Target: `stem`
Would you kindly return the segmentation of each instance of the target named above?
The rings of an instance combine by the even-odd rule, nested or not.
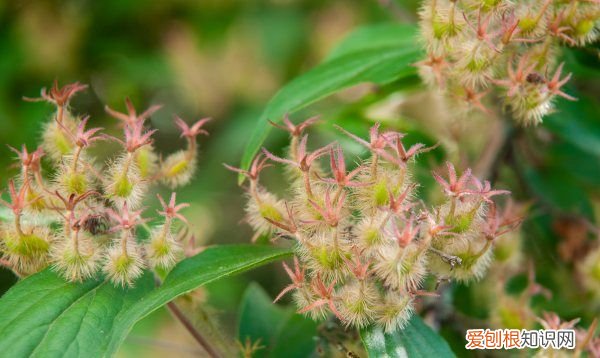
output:
[[[290,146],[290,156],[292,160],[296,162],[297,160],[297,155],[298,137],[296,136],[292,136]]]
[[[306,171],[303,171],[304,180],[305,188],[306,191],[309,199],[313,199],[313,193],[312,193],[310,180],[309,173],[310,170]]]
[[[214,348],[202,335],[194,326],[191,321],[187,318],[174,302],[168,302],[167,306],[169,310],[176,319],[180,321],[180,322],[199,344],[203,347],[210,357],[215,358],[220,358],[220,356]]]
[[[578,2],[577,0],[572,0],[570,6],[566,20],[571,21],[573,17],[576,13]]]
[[[509,119],[501,119],[497,121],[492,129],[492,134],[487,146],[486,147],[478,162],[474,165],[474,172],[475,176],[484,179],[488,178],[493,179],[497,176],[497,172],[504,156],[505,156],[509,148],[513,130],[513,127]]]
[[[544,15],[548,7],[552,1],[553,0],[547,0],[542,7],[539,12],[536,18],[535,19],[535,23],[537,27],[537,25]]]
[[[15,215],[15,228],[19,236],[21,237],[25,235],[22,230],[20,219],[21,215],[19,214],[17,215]]]
[[[454,28],[455,22],[455,9],[456,5],[455,2],[451,2],[451,7],[449,17],[449,23],[451,26],[451,28]]]
[[[382,222],[380,226],[380,230],[383,230],[385,226],[391,218],[393,214],[392,212],[389,212],[386,216]]]
[[[487,240],[486,243],[482,249],[473,257],[478,258],[479,258],[484,254],[485,254],[490,247],[492,243],[492,240]]]
[[[188,138],[188,148],[186,154],[186,160],[191,161],[194,157],[196,153],[197,147],[195,138]]]
[[[338,251],[339,245],[339,226],[337,226],[335,227],[334,242],[334,247],[336,251]]]
[[[452,255],[447,254],[443,252],[432,247],[428,247],[428,251],[432,252],[437,255],[445,262],[451,265],[452,269],[453,268],[457,265],[461,265],[462,261],[460,257]]]
[[[39,170],[34,172],[34,178],[36,182],[40,188],[48,193],[52,193],[50,191],[45,185],[40,171]]]
[[[378,158],[379,158],[377,154],[373,153],[373,158],[371,168],[371,172],[372,180],[375,181],[377,180],[378,168]]]
[[[451,199],[451,204],[448,215],[449,218],[453,218],[455,216],[456,206],[456,197],[453,196]]]
[[[77,253],[79,253],[78,236],[79,231],[77,230],[78,231],[74,231],[72,235],[73,239],[74,248]]]
[[[122,249],[122,253],[127,257],[128,257],[127,244],[129,236],[129,234],[128,230],[124,230],[122,239],[121,243]]]
[[[338,201],[344,189],[344,186],[340,185],[339,184],[338,188],[335,193],[333,203],[339,202]]]
[[[553,41],[553,38],[551,37],[547,37],[544,43],[543,51],[542,52],[539,57],[540,61],[541,60],[547,59],[550,48],[550,47]],[[540,66],[541,69],[544,66]]]
[[[162,231],[162,239],[163,241],[166,240],[167,235],[170,229],[171,224],[172,220],[170,217],[166,217],[165,220]]]
[[[58,123],[62,124],[63,119],[64,107],[62,106],[58,106],[57,109],[57,117],[56,119]]]
[[[125,163],[123,167],[123,175],[126,176],[128,176],[127,175],[133,159],[134,157],[132,152],[128,152],[127,155],[127,157]]]
[[[253,198],[259,205],[263,203],[262,202],[258,193],[257,184],[257,180],[251,180],[250,183],[250,193]]]
[[[81,146],[77,146],[77,148],[74,154],[72,168],[75,173],[77,170],[77,166],[78,162],[82,149],[82,147]]]

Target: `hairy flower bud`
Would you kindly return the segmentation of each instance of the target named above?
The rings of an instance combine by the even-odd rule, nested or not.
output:
[[[161,164],[161,174],[163,182],[170,187],[173,188],[189,183],[196,169],[196,153],[190,154],[188,151],[182,150],[169,155]]]
[[[100,272],[117,286],[132,286],[145,269],[169,270],[184,256],[180,243],[189,233],[183,227],[176,236],[172,224],[175,219],[187,224],[187,220],[179,211],[189,204],[175,204],[175,192],[167,204],[159,197],[162,207],[158,214],[163,222],[150,231],[150,239],[142,241],[137,232],[137,227],[144,224],[139,208],[146,199],[149,187],[163,180],[179,185],[188,182],[196,165],[197,136],[206,132],[201,126],[208,120],[202,120],[191,126],[177,123],[188,143],[188,149],[167,160],[166,173],[170,176],[165,180],[158,169],[158,157],[152,144],[152,134],[156,131],[145,127],[145,121],[161,106],[153,106],[138,115],[130,100],[126,100],[127,113],[119,113],[107,107],[107,112],[121,122],[123,133],[121,139],[100,133],[103,128],[88,128],[89,117],[75,118],[68,107],[71,96],[87,87],[78,83],[67,85],[61,88],[56,84],[48,91],[43,88],[40,100],[52,103],[56,108],[56,112],[44,127],[42,146],[31,153],[24,145],[20,151],[8,146],[18,157],[20,172],[15,179],[9,180],[8,191],[9,200],[0,199],[0,203],[10,209],[12,222],[4,222],[0,228],[0,262],[20,276],[36,273],[49,266],[68,281],[78,282],[93,278]],[[100,164],[88,149],[99,140],[112,139],[121,145],[120,154]],[[50,181],[41,164],[41,159],[46,153],[50,159]],[[181,165],[181,158],[188,162]]]
[[[51,237],[48,229],[44,227],[25,227],[17,229],[8,224],[4,224],[1,231],[2,239],[2,250],[9,263],[15,270],[18,274],[27,275],[36,272],[47,265],[51,242]]]
[[[55,270],[59,272],[62,276],[71,281],[80,282],[94,276],[99,268],[100,259],[99,250],[95,246],[92,238],[82,233],[74,232],[70,234],[74,237],[63,237],[57,245],[55,245],[52,251],[52,259]]]
[[[143,197],[146,192],[147,188],[146,182],[142,179],[137,166],[133,160],[132,154],[125,154],[118,158],[109,166],[108,173],[108,177],[105,182],[105,190],[109,198],[114,201],[117,207],[122,206],[125,202],[131,207],[135,207],[139,206]]]
[[[478,109],[486,113],[490,111],[485,100],[486,94],[494,90],[499,93],[517,121],[524,125],[537,125],[552,111],[554,102],[559,96],[573,101],[574,98],[562,92],[551,89],[554,80],[542,74],[556,69],[560,46],[582,46],[598,39],[600,15],[600,3],[596,1],[576,1],[566,2],[547,0],[523,1],[472,1],[424,0],[420,14],[421,39],[427,51],[428,58],[416,64],[425,83],[441,88],[452,101],[466,104],[465,110]],[[519,57],[527,59],[529,76],[515,76],[511,69],[513,61]],[[567,77],[558,87],[567,82]],[[505,93],[503,87],[510,87]]]
[[[144,267],[144,263],[141,256],[140,249],[137,244],[128,239],[125,245],[120,244],[115,244],[110,248],[108,250],[103,268],[103,271],[107,276],[115,285],[126,286],[131,286],[138,277],[142,275]]]
[[[484,218],[485,209],[496,206],[490,198],[508,192],[491,189],[490,183],[478,181],[468,169],[459,176],[451,164],[447,163],[448,179],[434,173],[434,178],[442,187],[446,201],[430,209],[416,199],[416,189],[420,185],[411,179],[416,155],[432,150],[419,143],[407,149],[402,142],[403,134],[390,132],[379,133],[379,124],[370,130],[370,140],[366,141],[342,129],[344,133],[370,150],[370,157],[358,162],[356,168],[347,170],[341,147],[329,145],[311,153],[307,152],[307,135],[303,136],[295,152],[290,150],[289,158],[278,157],[267,151],[263,151],[267,158],[298,170],[297,175],[290,176],[289,200],[282,201],[258,185],[258,173],[266,164],[258,157],[249,171],[227,167],[248,177],[250,181],[247,210],[250,224],[261,235],[270,234],[296,241],[294,271],[283,265],[292,281],[277,297],[276,301],[291,291],[301,313],[320,320],[331,313],[347,326],[360,327],[375,323],[390,333],[402,327],[411,315],[414,297],[427,293],[420,291],[422,282],[429,273],[441,279],[471,280],[482,276],[491,260],[494,239],[515,227],[491,214],[489,219]],[[329,153],[330,173],[318,167],[318,158]],[[292,142],[299,137],[292,134]],[[290,121],[286,127],[295,127]]]
[[[172,268],[182,254],[183,250],[180,244],[176,240],[172,232],[165,226],[154,228],[150,236],[150,240],[146,245],[147,257],[151,267],[155,268],[157,267],[166,270]]]

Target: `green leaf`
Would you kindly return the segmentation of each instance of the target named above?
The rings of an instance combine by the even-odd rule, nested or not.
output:
[[[256,283],[252,283],[247,289],[243,297],[240,307],[238,340],[243,343],[248,339],[253,343],[257,342],[265,348],[259,350],[254,353],[253,357],[267,357],[272,346],[276,335],[291,314],[291,312],[280,307],[272,302],[272,300],[264,290]]]
[[[414,357],[434,357],[438,358],[455,357],[448,344],[445,340],[424,323],[418,315],[413,315],[404,329],[395,332],[391,334],[386,334],[381,327],[374,326],[361,330],[361,338],[369,357],[375,358]]]
[[[271,351],[271,357],[301,358],[310,357],[315,352],[316,344],[315,336],[317,335],[317,329],[318,323],[310,319],[298,314],[292,314],[281,328],[275,340],[275,344]]]
[[[409,46],[414,45],[417,28],[412,25],[393,23],[384,23],[360,28],[354,31],[350,34],[335,47],[328,56],[326,61],[330,61],[348,54],[369,49],[392,49],[404,46]]]
[[[143,294],[150,292],[155,287],[151,274],[144,275],[132,289],[115,288],[111,283],[95,280],[88,281],[82,284],[68,283],[49,269],[25,279],[8,291],[0,301],[0,315],[3,319],[0,326],[0,348],[4,352],[10,351],[12,357],[57,356],[100,356],[104,348],[91,342],[98,342],[109,333],[114,321],[117,316],[139,300]]]
[[[590,98],[583,95],[576,95],[579,97],[578,101],[574,101],[560,100],[556,112],[544,119],[544,125],[552,131],[556,135],[584,151],[600,159],[600,124],[597,119],[597,116],[600,106]]]
[[[320,99],[346,88],[359,84],[369,82],[382,85],[414,75],[417,71],[413,65],[421,55],[421,51],[414,38],[415,30],[405,25],[387,25],[373,29],[362,29],[350,36],[338,49],[334,51],[330,59],[295,79],[282,88],[270,101],[258,121],[247,145],[243,156],[241,165],[243,169],[249,168],[252,160],[266,138],[271,128],[267,120],[280,121],[284,113],[293,113]],[[383,40],[368,41],[368,37],[374,36],[375,33],[382,36]],[[240,182],[244,181],[243,176],[239,176]],[[397,43],[391,40],[395,35]],[[383,32],[389,35],[383,36]]]
[[[151,273],[147,272],[137,281],[134,288],[126,289],[115,287],[110,282],[91,280],[80,284],[68,283],[49,269],[21,281],[0,298],[0,348],[5,352],[10,351],[12,357],[25,357],[40,355],[47,357],[112,356],[116,351],[136,322],[177,297],[210,282],[251,269],[290,255],[291,250],[257,245],[229,245],[209,248],[197,255],[181,262],[170,272],[161,286],[154,289],[154,280]]]
[[[318,323],[301,315],[294,313],[292,309],[286,309],[273,303],[271,297],[258,285],[254,283],[247,288],[240,306],[239,331],[238,338],[244,344],[247,338],[253,343],[258,341],[263,348],[253,353],[253,357],[271,357],[302,358],[310,356],[314,352],[316,345],[315,337]]]

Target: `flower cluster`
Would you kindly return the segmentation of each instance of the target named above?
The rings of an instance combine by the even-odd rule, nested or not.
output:
[[[162,182],[174,188],[189,181],[195,169],[197,153],[196,136],[207,133],[201,128],[208,119],[201,120],[190,127],[177,116],[175,121],[187,143],[187,149],[172,154],[160,161],[152,145],[152,136],[155,130],[148,130],[145,122],[161,106],[154,106],[138,115],[130,100],[126,100],[127,113],[121,113],[106,107],[107,113],[122,123],[123,139],[100,133],[103,128],[88,128],[89,117],[79,118],[70,111],[69,102],[73,95],[85,89],[85,85],[74,83],[61,88],[55,83],[51,90],[43,89],[41,98],[28,100],[44,100],[56,106],[56,111],[44,128],[41,146],[31,153],[24,145],[21,150],[12,149],[18,156],[20,171],[18,177],[9,181],[9,201],[0,200],[13,212],[13,220],[3,223],[0,232],[2,263],[21,276],[37,272],[49,265],[70,281],[82,281],[97,274],[100,270],[115,284],[126,286],[132,283],[146,267],[165,270],[171,268],[182,255],[182,241],[185,235],[180,235],[174,220],[187,221],[179,212],[188,204],[177,204],[174,192],[168,203],[158,196],[162,208],[158,225],[150,226],[141,217],[143,200],[148,196],[150,185]],[[122,150],[104,165],[98,164],[90,150],[92,146],[109,141],[117,141]],[[141,226],[147,230],[149,238],[143,241],[138,240],[135,229]],[[43,172],[42,158],[48,164],[50,176]]]
[[[599,36],[600,4],[599,0],[575,0],[571,1],[543,0],[513,1],[505,0],[426,0],[420,12],[420,23],[421,35],[427,50],[427,58],[418,64],[423,79],[442,88],[446,93],[467,104],[468,108],[476,108],[488,112],[482,100],[491,90],[495,89],[520,123],[527,125],[540,123],[545,115],[553,111],[553,101],[557,96],[572,100],[576,99],[563,91],[563,86],[569,81],[571,74],[563,76],[563,64],[557,64],[558,53],[561,45],[574,46],[583,46],[596,40]]]
[[[372,126],[368,141],[339,128],[343,133],[368,149],[370,155],[349,172],[341,147],[335,143],[310,151],[304,130],[315,118],[296,126],[286,118],[282,127],[290,133],[291,143],[288,156],[281,158],[264,149],[247,171],[227,166],[249,178],[247,219],[257,234],[292,239],[296,242],[296,255],[293,268],[283,266],[293,282],[282,291],[277,300],[291,290],[300,312],[319,320],[331,313],[347,326],[362,327],[371,324],[381,325],[387,331],[393,331],[402,326],[411,314],[415,297],[428,294],[420,287],[426,275],[431,274],[441,279],[469,280],[483,275],[492,257],[492,248],[496,238],[515,228],[516,222],[500,215],[492,198],[508,191],[491,189],[489,181],[481,182],[467,170],[459,176],[451,164],[447,163],[448,179],[434,173],[434,178],[440,184],[445,200],[440,204],[429,208],[415,198],[420,184],[414,181],[412,167],[417,155],[434,149],[420,144],[406,148],[403,142],[403,134],[391,131],[381,132],[378,125]],[[259,184],[259,174],[272,162],[284,164],[289,179],[290,197],[285,201]],[[330,171],[325,169],[319,159],[328,156]]]

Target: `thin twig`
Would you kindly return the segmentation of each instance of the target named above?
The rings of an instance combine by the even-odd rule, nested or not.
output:
[[[194,325],[185,315],[173,301],[167,304],[167,307],[171,313],[188,331],[193,337],[204,349],[210,357],[215,358],[221,358],[220,354],[217,351],[208,341],[202,334],[200,331],[198,331]],[[155,282],[157,286],[160,286],[162,282],[160,278],[155,275]]]
[[[210,357],[215,358],[220,358],[220,356],[216,350],[212,346],[194,326],[192,322],[188,319],[174,302],[168,302],[167,306],[169,310],[177,320],[179,320],[182,324],[189,332],[194,338],[206,351]]]
[[[494,127],[492,130],[492,135],[483,153],[474,167],[474,174],[478,177],[484,179],[488,179],[492,182],[494,182],[498,174],[498,170],[510,147],[513,131],[513,126],[509,119],[500,118],[496,122]]]

